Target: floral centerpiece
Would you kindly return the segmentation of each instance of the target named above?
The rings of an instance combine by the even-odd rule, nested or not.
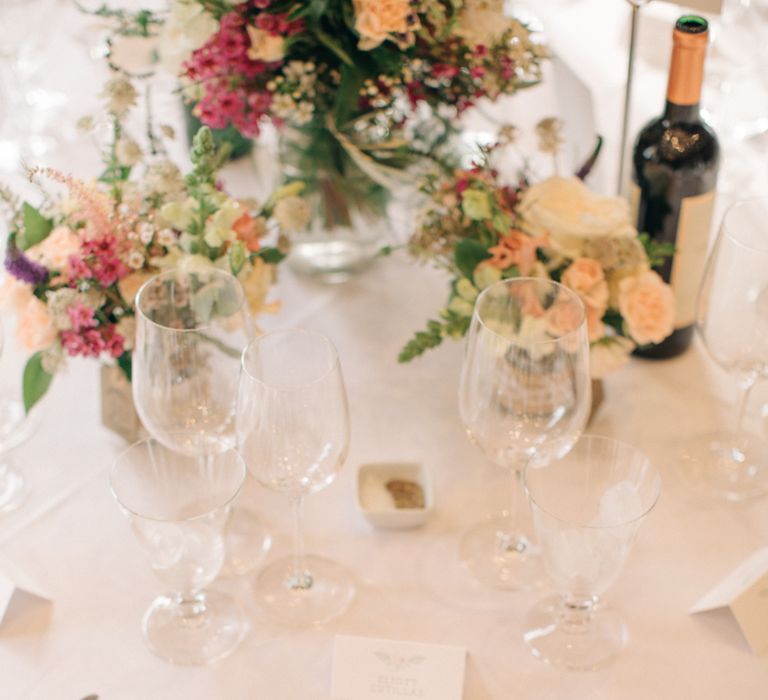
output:
[[[672,252],[666,244],[657,244],[637,232],[631,222],[628,202],[620,198],[596,195],[577,177],[554,176],[532,185],[525,173],[514,184],[504,184],[491,162],[494,149],[489,149],[482,163],[470,169],[457,170],[446,178],[428,177],[423,188],[429,199],[409,248],[417,258],[430,260],[452,274],[448,305],[404,346],[399,358],[404,363],[441,343],[444,337],[461,338],[470,325],[474,301],[481,290],[500,279],[521,276],[550,278],[563,284],[578,293],[586,308],[593,378],[599,378],[623,365],[635,347],[660,342],[672,332],[674,324],[674,299],[671,289],[652,268]],[[556,151],[559,139],[552,119],[540,124],[544,151]]]
[[[307,207],[297,195],[299,187],[283,188],[262,205],[229,197],[217,183],[217,172],[227,154],[215,147],[207,126],[196,134],[191,152],[192,170],[185,178],[167,158],[144,158],[141,147],[124,129],[124,119],[138,98],[135,88],[127,78],[118,75],[108,82],[104,91],[112,134],[105,155],[106,167],[98,181],[85,182],[51,169],[31,171],[31,178],[66,185],[66,192],[44,189],[45,199],[39,207],[19,200],[7,189],[0,192],[10,216],[2,300],[17,312],[17,340],[32,353],[23,375],[23,399],[27,411],[41,398],[68,356],[113,359],[130,381],[134,318],[133,299],[140,286],[155,273],[173,267],[219,267],[227,269],[241,280],[252,312],[257,313],[276,308],[266,300],[277,264],[284,256],[280,247],[263,244],[269,229],[295,225]],[[153,149],[159,151],[156,136]]]
[[[234,126],[244,135],[257,136],[267,122],[281,129],[284,175],[307,182],[307,195],[313,200],[313,227],[353,226],[356,213],[379,216],[384,212],[389,189],[413,180],[402,171],[420,160],[435,158],[457,116],[482,98],[493,100],[539,82],[545,50],[522,23],[503,15],[501,0],[218,0],[174,0],[160,35],[159,50],[163,63],[181,76],[187,98],[195,102],[194,114],[213,129]]]

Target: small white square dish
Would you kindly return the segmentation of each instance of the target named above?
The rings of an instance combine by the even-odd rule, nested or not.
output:
[[[430,474],[423,464],[406,462],[402,463],[389,462],[385,463],[368,463],[360,466],[357,473],[357,482],[356,503],[359,511],[373,526],[380,528],[409,528],[418,526],[426,520],[433,507],[433,495]]]

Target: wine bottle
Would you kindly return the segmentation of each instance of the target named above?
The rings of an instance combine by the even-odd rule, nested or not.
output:
[[[711,127],[702,120],[699,107],[708,37],[708,21],[695,15],[686,15],[676,21],[664,113],[651,121],[640,131],[633,149],[633,180],[630,197],[637,214],[637,231],[648,233],[654,240],[673,244],[676,252],[656,270],[670,284],[675,294],[676,320],[674,332],[659,344],[638,348],[636,354],[651,358],[669,358],[684,352],[692,342],[697,291],[704,269],[713,208],[720,152],[717,138]]]

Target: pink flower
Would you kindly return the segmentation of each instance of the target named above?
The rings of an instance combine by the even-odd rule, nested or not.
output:
[[[86,306],[79,301],[74,305],[67,307],[67,313],[72,325],[72,330],[76,332],[95,327],[94,310]]]
[[[73,281],[92,278],[93,272],[83,259],[76,255],[71,255],[68,260],[68,278]]]

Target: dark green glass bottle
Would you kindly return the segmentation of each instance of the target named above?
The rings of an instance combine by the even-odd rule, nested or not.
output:
[[[720,152],[718,141],[713,129],[702,120],[699,107],[708,34],[707,20],[697,16],[685,15],[676,22],[673,35],[673,47],[664,113],[647,124],[639,133],[633,150],[633,184],[631,197],[637,210],[637,227],[640,232],[647,232],[654,240],[675,244],[675,254],[656,270],[674,289],[676,305],[675,332],[659,344],[638,348],[636,354],[651,358],[666,358],[678,355],[689,347],[693,336],[697,290],[704,270],[711,223]]]

